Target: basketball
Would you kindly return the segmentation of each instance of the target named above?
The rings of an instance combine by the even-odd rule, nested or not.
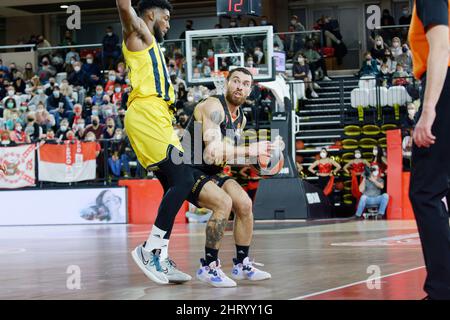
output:
[[[267,176],[272,176],[278,174],[284,166],[284,158],[283,153],[278,149],[274,149],[276,150],[272,150],[270,157],[261,155],[258,156],[258,162],[255,168],[259,171],[260,175]]]
[[[301,140],[297,140],[295,144],[296,150],[300,150],[304,149],[305,145],[304,147],[304,142]]]

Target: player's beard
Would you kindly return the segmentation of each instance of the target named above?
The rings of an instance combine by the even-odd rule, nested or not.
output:
[[[154,28],[154,34],[155,38],[158,43],[162,43],[164,40],[164,35],[160,28],[158,24],[155,23]]]
[[[246,99],[242,92],[241,93],[242,96],[239,98],[234,96],[234,93],[237,91],[233,92],[231,90],[227,90],[226,94],[226,98],[228,102],[235,106],[241,106],[246,100]]]

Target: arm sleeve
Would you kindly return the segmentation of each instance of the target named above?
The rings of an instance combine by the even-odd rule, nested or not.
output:
[[[417,9],[417,13],[419,18],[422,22],[424,26],[425,30],[428,30],[430,26],[435,25],[443,25],[448,26],[448,0],[417,0],[416,3]]]

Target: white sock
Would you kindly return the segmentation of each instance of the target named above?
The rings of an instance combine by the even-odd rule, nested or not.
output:
[[[162,239],[162,243],[161,250],[160,259],[163,260],[167,259],[168,258],[169,240],[167,239]]]
[[[160,229],[154,225],[152,229],[148,239],[146,243],[145,248],[147,251],[151,251],[155,249],[161,249],[163,244],[163,241],[162,241],[164,237],[167,232],[163,230]]]

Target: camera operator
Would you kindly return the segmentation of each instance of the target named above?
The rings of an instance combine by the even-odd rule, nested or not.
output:
[[[383,217],[387,206],[389,201],[389,196],[387,193],[381,194],[384,187],[384,180],[380,176],[379,166],[373,164],[370,168],[366,167],[363,175],[363,179],[359,187],[360,191],[362,194],[358,206],[357,211],[354,217],[357,219],[361,218],[366,206],[378,206],[378,216]]]

